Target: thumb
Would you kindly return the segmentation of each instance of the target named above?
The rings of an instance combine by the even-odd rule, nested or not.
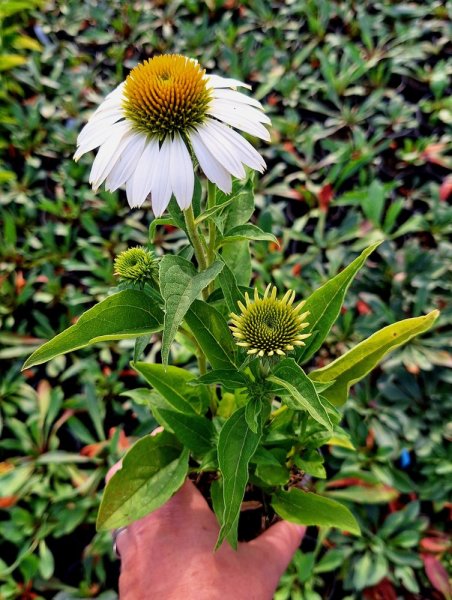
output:
[[[278,578],[283,574],[287,567],[295,552],[299,547],[305,533],[306,527],[285,521],[280,521],[271,527],[256,539],[246,545],[251,549],[270,565],[275,568],[275,573]]]

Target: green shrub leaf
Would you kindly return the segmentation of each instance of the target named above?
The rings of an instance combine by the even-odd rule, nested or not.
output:
[[[305,362],[314,355],[321,346],[338,316],[341,308],[344,301],[345,295],[351,283],[356,275],[362,267],[370,254],[382,243],[376,242],[361,253],[361,255],[357,258],[342,271],[310,295],[307,299],[303,311],[309,311],[309,315],[307,319],[310,325],[303,333],[313,333],[312,338],[308,338],[306,346],[296,350],[296,362]]]
[[[225,263],[223,269],[219,275],[218,280],[222,290],[227,308],[231,312],[237,312],[238,308],[237,303],[240,301],[245,304],[245,299],[243,294],[239,288],[234,274],[227,264]]]
[[[272,375],[268,377],[268,380],[286,390],[289,394],[281,396],[283,400],[292,410],[305,410],[318,422],[328,429],[332,431],[332,424],[326,408],[323,406],[314,384],[294,360],[290,358],[286,358],[277,363]]]
[[[233,527],[237,525],[240,508],[248,478],[248,465],[258,446],[261,436],[260,432],[254,433],[247,424],[245,416],[245,406],[238,410],[226,421],[219,434],[218,451],[219,468],[223,478],[223,491],[224,511],[219,535],[216,547],[218,548],[226,538],[230,539]]]
[[[196,380],[197,383],[209,384],[220,383],[226,389],[232,390],[246,387],[251,381],[242,373],[236,370],[228,369],[218,369],[209,372],[203,375]]]
[[[227,244],[223,247],[221,255],[222,259],[228,266],[234,275],[238,286],[247,287],[250,282],[252,271],[249,241],[241,241],[234,244]]]
[[[189,382],[195,380],[195,376],[188,371],[174,366],[165,367],[160,364],[151,364],[142,362],[134,363],[134,367],[146,379],[151,386],[157,390],[168,404],[169,408],[188,415],[202,412],[203,408],[209,404],[208,391],[202,386],[197,386],[189,385]]]
[[[214,369],[236,370],[234,364],[236,353],[236,346],[226,321],[219,311],[210,305],[200,300],[195,300],[192,305],[186,316],[186,321],[198,343]]]
[[[165,431],[156,436],[147,436],[136,442],[124,457],[122,467],[110,480],[104,492],[97,520],[97,530],[111,529],[128,525],[162,506],[183,484],[188,470],[188,450],[181,452],[180,446],[174,437]]]
[[[234,227],[227,232],[224,237],[220,238],[217,244],[217,248],[225,244],[246,240],[262,241],[266,241],[278,243],[277,239],[273,234],[265,232],[258,227],[252,224],[245,224]]]
[[[161,293],[165,303],[165,313],[162,346],[162,361],[164,365],[168,365],[169,350],[179,328],[189,308],[205,287],[216,278],[223,267],[223,262],[219,261],[215,262],[203,272],[197,273],[192,263],[179,256],[165,255],[160,262],[160,283]]]
[[[110,296],[87,311],[78,319],[77,323],[44,344],[33,353],[24,364],[23,369],[43,363],[60,355],[103,341],[133,338],[161,330],[163,323],[163,311],[149,295],[143,291],[129,289]]]
[[[215,430],[212,422],[204,417],[197,415],[190,415],[170,410],[159,408],[158,413],[164,422],[174,433],[180,442],[197,456],[202,456],[210,450],[214,444]]]
[[[325,367],[311,372],[308,377],[317,382],[335,381],[332,385],[323,391],[323,395],[332,403],[339,406],[346,402],[350,386],[359,381],[377,365],[385,355],[420,334],[430,329],[440,313],[435,310],[426,315],[419,317],[407,319],[388,326],[377,332]]]
[[[297,488],[293,488],[288,491],[279,491],[273,495],[271,503],[276,513],[286,520],[292,522],[303,525],[314,526],[335,527],[355,534],[360,536],[360,528],[352,513],[343,505],[331,499],[309,492],[305,492]]]

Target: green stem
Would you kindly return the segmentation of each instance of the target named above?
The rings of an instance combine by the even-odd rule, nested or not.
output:
[[[209,386],[210,406],[210,410],[212,414],[212,416],[215,416],[217,412],[218,407],[218,403],[214,386]]]
[[[281,405],[280,407],[271,413],[271,419],[273,419],[275,418],[286,411],[288,409],[287,405]]]
[[[188,236],[190,241],[193,246],[195,255],[198,265],[201,270],[205,270],[207,267],[206,257],[204,251],[200,236],[196,225],[192,206],[190,204],[189,208],[184,211],[184,215]]]
[[[188,330],[184,327],[182,325],[179,329],[180,334],[181,333],[188,339],[192,342],[196,349],[196,354],[200,375],[204,375],[207,371],[207,364],[206,357],[193,334]]]
[[[211,217],[208,221],[209,233],[208,256],[208,264],[211,264],[214,260],[215,256],[216,234],[216,226],[214,221]],[[207,209],[214,208],[216,204],[216,187],[214,183],[208,181],[208,190]]]
[[[208,225],[209,239],[207,250],[207,261],[208,265],[212,264],[215,259],[216,233],[216,226],[214,221],[211,217],[208,221]],[[216,187],[214,183],[208,181],[208,190],[207,207],[208,209],[213,208],[216,204]],[[215,287],[215,283],[211,282],[207,288],[208,296],[214,291]]]

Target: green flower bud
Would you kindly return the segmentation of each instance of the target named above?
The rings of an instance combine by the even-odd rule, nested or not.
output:
[[[263,298],[260,298],[257,289],[255,289],[254,300],[250,299],[246,292],[246,306],[238,302],[242,314],[231,313],[232,324],[230,327],[238,345],[247,349],[247,353],[251,355],[265,356],[282,355],[294,350],[295,346],[305,346],[303,340],[312,335],[300,333],[310,324],[304,321],[310,312],[299,313],[306,302],[301,302],[296,307],[292,306],[296,292],[289,290],[282,299],[276,299],[277,288],[270,285],[266,288]]]
[[[157,280],[158,274],[158,262],[153,252],[143,247],[135,247],[126,250],[118,255],[114,262],[114,274],[119,278],[120,282],[125,283],[140,285],[153,280]]]

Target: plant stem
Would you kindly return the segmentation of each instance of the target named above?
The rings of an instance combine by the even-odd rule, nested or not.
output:
[[[216,233],[216,226],[214,221],[210,218],[208,221],[209,232],[209,236],[208,253],[207,260],[209,265],[212,263],[215,257]],[[216,187],[214,183],[208,181],[208,189],[207,208],[209,209],[215,207],[216,203]]]
[[[193,246],[195,255],[198,265],[201,270],[205,270],[207,266],[206,258],[201,240],[195,221],[192,205],[190,205],[189,208],[184,211],[185,224],[186,224],[188,236],[190,241]]]
[[[193,334],[188,330],[184,327],[182,325],[179,329],[180,334],[181,333],[188,339],[192,342],[196,349],[196,356],[197,358],[199,371],[201,376],[207,372],[207,365],[206,358],[204,353]]]
[[[209,238],[207,250],[207,264],[209,265],[213,263],[215,259],[216,231],[216,226],[214,221],[211,217],[208,220],[208,226]],[[208,209],[213,208],[216,204],[216,187],[214,183],[208,181],[208,188],[207,207]],[[215,287],[215,283],[211,282],[207,289],[207,294],[209,295],[214,292]]]
[[[272,412],[270,416],[273,420],[275,418],[284,412],[288,409],[287,405],[283,405],[281,406],[273,412]]]
[[[212,414],[212,416],[215,416],[217,412],[218,404],[218,403],[214,386],[209,386],[210,404],[210,410]]]

